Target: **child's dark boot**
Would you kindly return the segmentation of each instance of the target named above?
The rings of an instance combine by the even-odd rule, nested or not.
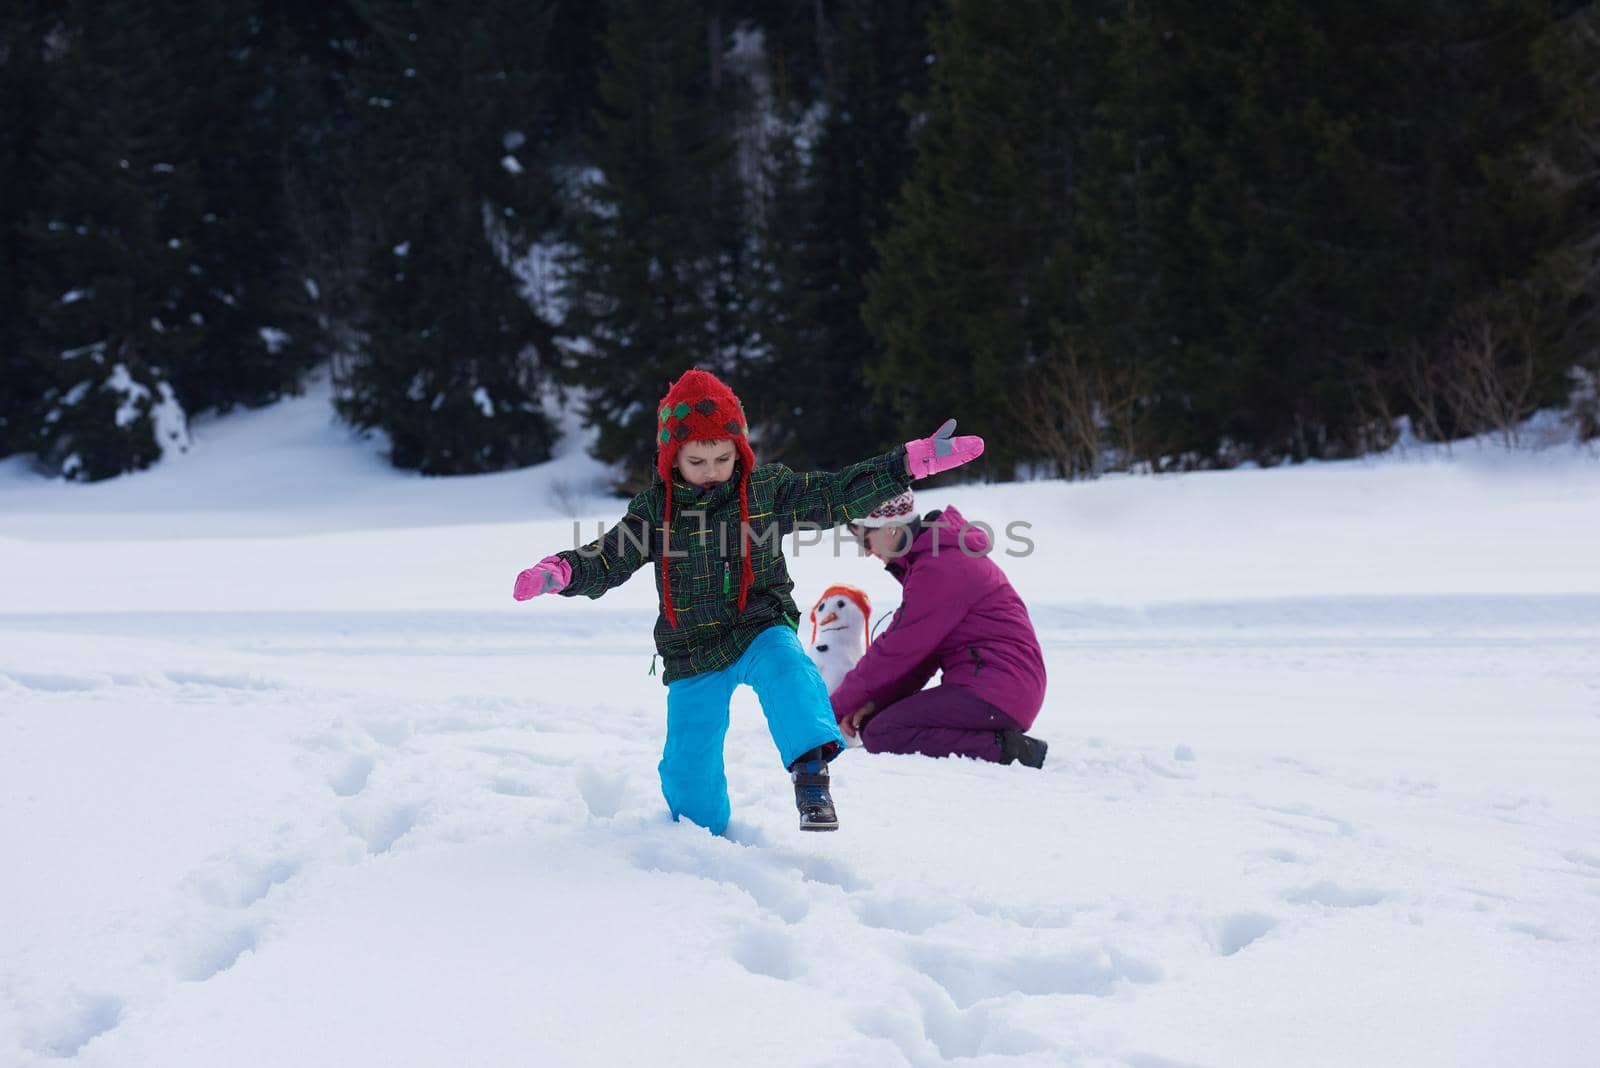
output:
[[[789,767],[794,786],[800,829],[804,831],[832,831],[838,829],[838,820],[829,791],[829,772],[827,758],[835,748],[825,746],[812,749],[795,760]]]
[[[995,732],[1001,751],[1001,764],[1017,762],[1032,768],[1042,768],[1045,761],[1048,746],[1045,741],[1015,730],[1004,730]]]

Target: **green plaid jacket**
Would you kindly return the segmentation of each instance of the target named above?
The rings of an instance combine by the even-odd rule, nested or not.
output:
[[[738,608],[741,562],[740,512],[737,475],[722,485],[699,491],[680,479],[674,480],[668,561],[677,627],[672,626],[661,612],[654,628],[655,645],[664,662],[663,683],[725,668],[735,663],[761,631],[779,624],[797,628],[799,616],[780,540],[806,523],[826,530],[860,517],[910,485],[902,446],[834,473],[797,473],[780,464],[759,465],[750,475],[748,493],[751,530],[750,549],[754,577],[743,613]],[[633,498],[623,519],[598,539],[581,548],[558,553],[572,567],[572,579],[560,594],[596,598],[622,583],[647,562],[653,566],[659,602],[662,515],[667,487],[658,476],[652,485]]]

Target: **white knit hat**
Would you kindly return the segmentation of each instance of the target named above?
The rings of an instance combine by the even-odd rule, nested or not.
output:
[[[891,525],[900,525],[909,524],[916,516],[914,495],[912,489],[908,488],[899,494],[881,503],[865,516],[852,521],[851,525],[866,528],[879,528]]]

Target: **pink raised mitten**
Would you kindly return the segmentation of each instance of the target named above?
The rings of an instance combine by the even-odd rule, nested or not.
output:
[[[984,450],[983,438],[974,435],[953,437],[957,421],[949,418],[932,436],[906,443],[906,468],[913,479],[919,479],[963,465],[980,456]]]
[[[567,561],[558,556],[548,556],[531,568],[523,570],[517,577],[514,589],[514,598],[519,602],[544,594],[558,592],[571,581],[571,567]]]

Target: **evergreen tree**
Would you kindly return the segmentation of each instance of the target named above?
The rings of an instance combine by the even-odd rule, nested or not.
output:
[[[340,409],[355,426],[387,434],[393,464],[431,474],[470,473],[528,465],[548,458],[554,431],[541,406],[542,366],[552,353],[549,327],[534,312],[515,271],[551,223],[555,197],[537,159],[547,85],[541,75],[550,7],[520,2],[424,4],[401,0],[381,0],[362,7],[370,27],[371,52],[358,76],[366,107],[362,184],[368,242],[363,287],[364,348],[340,377]]]
[[[672,378],[695,365],[728,375],[757,345],[748,316],[751,269],[747,227],[748,191],[739,178],[730,118],[744,89],[724,66],[731,35],[716,13],[691,0],[614,0],[608,7],[605,66],[598,85],[602,106],[588,153],[596,170],[575,189],[571,255],[563,261],[569,307],[561,331],[567,339],[566,380],[587,389],[586,423],[598,429],[596,456],[623,465],[625,486],[643,485],[653,469],[657,427],[655,404]]]
[[[774,69],[797,75],[787,86],[791,98],[779,109],[788,119],[788,136],[776,146],[770,182],[773,193],[762,220],[762,242],[774,278],[762,321],[770,346],[765,358],[751,363],[743,395],[759,415],[766,455],[832,470],[895,441],[894,415],[867,384],[867,369],[880,361],[882,348],[861,319],[868,275],[878,263],[874,244],[886,229],[893,199],[910,171],[912,156],[907,98],[921,95],[926,89],[927,22],[940,5],[932,0],[841,0],[829,15],[817,4],[813,35],[797,38],[802,52],[822,52],[813,63],[773,49]],[[808,74],[822,83],[814,89],[797,79]]]
[[[1181,77],[1171,87],[1182,98],[1202,102],[1190,110],[1182,140],[1172,142],[1171,165],[1186,177],[1182,215],[1170,215],[1162,241],[1187,253],[1177,300],[1143,319],[1173,341],[1167,359],[1157,361],[1159,397],[1154,414],[1160,460],[1189,466],[1340,454],[1362,430],[1346,383],[1354,356],[1370,352],[1380,340],[1370,330],[1392,316],[1378,307],[1361,307],[1361,285],[1382,275],[1374,260],[1389,233],[1404,232],[1403,203],[1377,187],[1353,135],[1365,112],[1393,105],[1382,98],[1384,77],[1368,44],[1386,35],[1382,11],[1351,13],[1349,25],[1366,22],[1367,41],[1317,13],[1287,2],[1223,6],[1202,12],[1180,3],[1154,5],[1162,31],[1187,42]],[[1114,318],[1153,310],[1114,301],[1106,310]],[[1118,76],[1116,93],[1128,92],[1127,80]]]
[[[29,441],[46,466],[87,480],[145,466],[172,445],[185,446],[187,417],[198,412],[266,402],[297,389],[300,373],[327,349],[306,312],[307,290],[287,259],[279,162],[282,120],[262,87],[260,27],[243,0],[201,5],[176,0],[158,5],[73,6],[43,22],[44,61],[30,72],[29,89],[49,93],[49,117],[17,166],[32,168],[34,203],[26,226],[13,231],[17,264],[25,264],[27,307],[19,315],[13,359],[33,379],[27,391],[33,412]]]
[[[310,302],[318,340],[336,355],[357,350],[360,276],[366,252],[359,226],[361,123],[368,106],[355,87],[354,68],[368,47],[368,29],[351,0],[278,6],[261,12],[258,37],[262,75],[260,106],[270,114],[281,139],[272,150],[279,180],[285,257]]]
[[[1551,327],[1543,341],[1555,365],[1570,367],[1572,418],[1582,439],[1600,438],[1600,2],[1561,3],[1535,48],[1535,63],[1542,81],[1560,102],[1530,155],[1530,168],[1555,186],[1561,198],[1562,212],[1558,227],[1567,239],[1543,265],[1553,281],[1546,289],[1550,305],[1543,320]]]
[[[567,164],[577,158],[582,146],[593,133],[598,102],[598,81],[604,58],[607,5],[590,0],[554,0],[554,16],[549,32],[546,65],[551,81],[549,118],[543,142],[557,161]]]
[[[917,163],[869,295],[869,321],[888,347],[872,378],[908,411],[962,402],[984,420],[994,467],[1045,454],[1066,472],[1096,471],[1111,436],[1126,459],[1185,466],[1351,455],[1385,442],[1403,412],[1441,436],[1507,426],[1560,395],[1561,375],[1581,346],[1557,336],[1582,303],[1584,259],[1569,237],[1583,230],[1582,181],[1549,182],[1549,173],[1582,174],[1583,163],[1555,167],[1554,130],[1573,127],[1588,65],[1573,60],[1572,16],[1560,38],[1542,0],[1508,0],[1488,8],[1386,3],[1351,11],[1278,2],[1222,5],[1159,0],[1106,5],[956,5],[934,37],[938,61]],[[941,398],[938,366],[964,367]],[[1008,418],[1007,401],[1021,396],[1023,420]],[[1566,75],[1540,73],[1541,56]]]
[[[165,31],[172,49],[182,57],[183,93],[179,137],[195,159],[200,214],[188,265],[195,304],[189,316],[204,326],[196,346],[172,369],[171,380],[187,411],[226,411],[238,403],[256,407],[297,391],[303,371],[328,357],[330,347],[315,315],[315,303],[303,269],[292,258],[294,247],[288,225],[282,157],[294,123],[306,117],[285,107],[276,83],[269,27],[251,0],[211,0],[173,5]]]
[[[201,325],[193,321],[190,276],[199,202],[195,164],[180,136],[181,96],[175,73],[181,69],[170,39],[159,31],[161,13],[147,3],[71,4],[47,34],[48,86],[56,105],[40,133],[34,170],[40,181],[25,236],[25,347],[32,374],[45,384],[30,417],[32,449],[47,468],[74,479],[93,480],[148,466],[168,447],[186,444],[186,421],[171,384],[173,372],[198,345]]]
[[[933,82],[916,139],[917,160],[880,249],[880,266],[868,277],[866,322],[884,344],[884,357],[869,368],[868,381],[899,416],[901,435],[922,434],[953,413],[984,435],[988,446],[981,468],[1002,478],[1036,455],[1036,435],[1017,407],[1036,365],[1063,358],[1062,331],[1081,318],[1078,276],[1082,269],[1076,203],[1085,166],[1080,144],[1092,109],[1102,93],[1104,39],[1093,12],[1081,5],[1021,0],[1006,5],[958,3],[932,27]]]
[[[1449,380],[1471,373],[1527,415],[1536,396],[1550,392],[1516,295],[1560,236],[1553,229],[1560,207],[1546,183],[1529,179],[1528,150],[1554,102],[1534,77],[1533,46],[1548,18],[1540,0],[1510,0],[1486,9],[1441,3],[1384,3],[1357,10],[1308,8],[1290,3],[1238,5],[1210,36],[1211,46],[1240,73],[1193,223],[1212,241],[1209,298],[1223,313],[1216,346],[1231,356],[1206,407],[1238,456],[1268,461],[1357,454],[1385,433],[1353,399],[1349,381],[1363,367],[1410,350],[1454,364],[1430,390],[1456,388]],[[1447,436],[1486,429],[1485,420],[1509,418],[1451,404],[1436,429]],[[1510,376],[1530,375],[1525,401],[1513,401]]]
[[[1078,302],[1083,316],[1060,331],[1066,367],[1042,366],[1028,391],[1029,406],[1055,405],[1055,419],[1036,409],[1034,425],[1059,474],[1098,473],[1106,461],[1119,464],[1209,450],[1214,440],[1210,424],[1197,416],[1193,400],[1213,379],[1225,355],[1211,344],[1213,307],[1194,293],[1206,280],[1206,247],[1188,224],[1195,207],[1197,185],[1213,155],[1214,112],[1227,98],[1227,71],[1207,66],[1184,16],[1204,17],[1204,12],[1169,4],[1127,3],[1102,15],[1104,77],[1085,130],[1075,202],[1079,251]]]
[[[0,125],[0,458],[29,448],[28,420],[36,400],[47,386],[43,366],[28,357],[27,311],[21,299],[29,260],[26,226],[40,185],[38,139],[52,103],[46,84],[46,37],[56,20],[38,3],[17,3],[0,10],[0,114],[6,117]]]

